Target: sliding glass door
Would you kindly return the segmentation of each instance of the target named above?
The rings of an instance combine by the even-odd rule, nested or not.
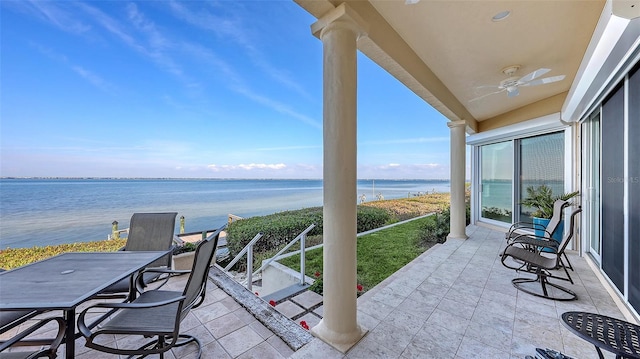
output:
[[[532,222],[531,213],[533,209],[518,205],[527,197],[527,188],[532,187],[536,189],[544,185],[550,188],[554,195],[560,195],[565,192],[564,185],[564,131],[524,138],[516,141],[520,159],[518,163],[519,183],[518,201],[516,205],[518,209],[516,212],[520,215],[513,220],[524,222]]]
[[[604,129],[601,140],[602,147],[601,160],[603,179],[601,183],[601,200],[602,208],[601,229],[603,234],[601,255],[602,259],[602,268],[623,295],[625,291],[625,216],[624,202],[625,188],[624,137],[624,108],[625,93],[623,85],[619,85],[602,104],[601,121]]]
[[[599,262],[601,261],[601,243],[600,226],[601,220],[600,215],[601,211],[600,204],[600,184],[601,180],[600,167],[601,140],[600,121],[600,111],[596,111],[582,124],[583,141],[582,145],[584,182],[582,191],[585,205],[584,211],[586,219],[585,223],[586,227],[584,231],[589,251],[594,258]]]
[[[480,198],[481,218],[500,221],[508,223],[512,223],[513,193],[513,147],[512,140],[498,143],[482,146],[480,151],[481,163],[480,169],[481,175],[480,191],[481,193]]]
[[[550,187],[554,195],[560,195],[565,193],[565,130],[532,136],[513,139],[506,141],[478,146],[480,151],[480,219],[493,220],[510,224],[516,222],[532,222],[531,213],[533,209],[519,205],[527,195],[527,188],[532,187],[536,189],[543,185]]]

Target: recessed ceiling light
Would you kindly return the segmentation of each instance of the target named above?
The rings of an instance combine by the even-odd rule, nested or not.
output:
[[[508,9],[497,14],[492,17],[492,21],[496,22],[501,21],[505,19],[510,15],[510,11]]]

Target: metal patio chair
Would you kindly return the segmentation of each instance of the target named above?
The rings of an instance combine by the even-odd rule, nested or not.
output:
[[[65,322],[62,317],[48,317],[50,318],[39,319],[36,323],[21,331],[9,339],[0,343],[0,359],[21,359],[44,358],[56,358],[56,352],[64,337],[66,327]],[[27,339],[32,333],[53,321],[57,322],[58,328],[56,338],[50,339]],[[22,311],[13,311],[9,312],[3,312],[2,319],[8,321],[3,328],[16,327],[11,325],[19,321],[23,323],[24,315],[20,315]],[[37,346],[38,349],[30,351],[7,351],[18,346]],[[37,312],[26,311],[26,317],[30,318],[29,314]]]
[[[5,333],[14,328],[24,323],[28,320],[33,318],[37,315],[42,313],[42,311],[34,310],[9,310],[5,311],[0,311],[0,334]],[[31,340],[27,343],[23,337],[21,341],[13,342],[6,346],[33,345],[44,345],[49,342],[40,340],[36,341]],[[0,345],[3,351],[5,349],[5,344],[9,340],[1,340]],[[0,353],[0,358],[4,358],[8,355],[5,353]],[[5,269],[0,269],[0,271],[5,271]],[[23,336],[26,337],[29,333]],[[16,334],[20,336],[20,333]]]
[[[573,285],[573,281],[566,267],[562,262],[562,257],[568,244],[575,234],[576,221],[581,211],[580,207],[571,213],[569,231],[559,244],[555,240],[530,234],[524,234],[513,239],[512,243],[506,247],[501,257],[501,262],[505,267],[519,271],[535,274],[536,278],[516,278],[511,281],[517,289],[536,296],[557,300],[570,300],[577,299],[577,295],[568,289],[549,281],[550,278],[568,281]],[[540,282],[542,292],[537,292],[526,287],[527,283]],[[550,286],[569,295],[569,297],[550,294],[546,286]],[[550,271],[564,269],[566,277],[555,275]]]
[[[540,225],[529,222],[518,222],[513,224],[509,229],[505,235],[508,245],[517,237],[523,234],[527,234],[532,231],[539,230],[543,231],[545,237],[551,238],[557,229],[562,220],[563,211],[569,204],[569,202],[564,200],[559,199],[554,202],[553,214],[546,228]]]
[[[120,250],[129,251],[168,251],[173,247],[174,237],[176,212],[170,212],[166,213],[134,213],[131,218],[126,245]],[[126,278],[108,287],[99,294],[99,298],[112,298],[127,297],[130,291],[135,289],[130,287],[130,278]],[[143,287],[157,280],[161,277],[161,273],[147,273],[143,276],[139,276],[138,286]],[[149,267],[171,268],[171,254],[168,255],[152,263]]]
[[[80,313],[78,320],[78,328],[80,332],[86,339],[86,346],[99,351],[115,354],[143,357],[147,355],[158,354],[163,358],[163,354],[172,348],[182,346],[192,342],[198,346],[198,359],[201,354],[201,343],[196,337],[180,333],[180,322],[184,319],[191,309],[198,307],[204,300],[209,269],[215,254],[218,238],[222,227],[200,243],[196,250],[192,271],[178,271],[174,270],[149,268],[142,272],[156,272],[170,274],[177,274],[190,273],[183,292],[154,289],[143,292],[133,302],[123,303],[99,303],[89,307]],[[151,337],[157,338],[137,348],[123,348],[119,346],[105,346],[101,340],[102,336],[112,334],[134,336],[139,336],[141,340]],[[116,309],[111,319],[101,318],[98,329],[91,330],[95,323],[87,324],[85,318],[87,314],[104,309]]]
[[[529,222],[518,222],[511,225],[505,236],[508,245],[513,243],[514,239],[525,234],[529,234],[533,231],[542,231],[543,237],[550,238],[554,235],[563,219],[563,211],[571,202],[559,199],[554,202],[553,210],[553,214],[549,222],[546,227]],[[564,256],[567,268],[573,271],[573,267],[568,258],[565,254]]]

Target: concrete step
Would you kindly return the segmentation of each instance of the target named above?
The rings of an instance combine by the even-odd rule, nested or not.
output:
[[[277,291],[261,298],[268,302],[272,300],[278,303],[281,301],[294,296],[303,292],[310,286],[306,284],[304,285],[296,284]]]

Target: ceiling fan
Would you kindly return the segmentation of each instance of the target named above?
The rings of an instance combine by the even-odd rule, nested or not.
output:
[[[501,82],[497,85],[481,86],[477,88],[490,87],[496,87],[500,90],[486,94],[468,101],[473,102],[488,96],[506,91],[509,98],[514,97],[519,95],[519,87],[526,86],[534,86],[556,82],[564,79],[566,75],[561,75],[543,78],[538,78],[541,76],[551,71],[551,69],[543,68],[538,69],[522,77],[513,76],[520,67],[518,64],[504,68],[502,72],[509,77]]]

